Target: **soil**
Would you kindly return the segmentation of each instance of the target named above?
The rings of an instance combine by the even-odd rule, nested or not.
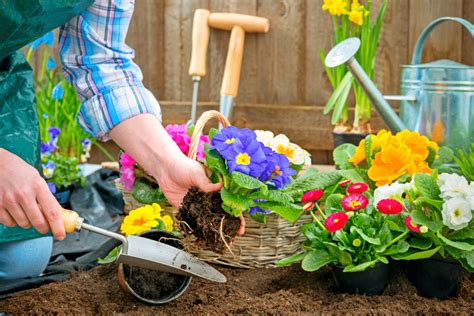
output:
[[[0,309],[9,315],[30,314],[53,314],[68,315],[72,314],[91,315],[184,315],[195,314],[218,315],[245,314],[272,315],[319,314],[355,314],[359,315],[376,314],[444,314],[471,315],[474,308],[474,279],[471,275],[465,277],[456,296],[446,300],[427,299],[418,295],[415,289],[400,272],[396,272],[391,282],[382,295],[372,296],[353,295],[337,293],[333,283],[331,271],[326,268],[314,273],[303,272],[298,265],[284,268],[256,269],[245,270],[216,267],[228,277],[227,283],[213,283],[195,278],[186,292],[176,300],[167,304],[157,306],[145,304],[121,289],[116,280],[116,266],[109,265],[96,268],[90,271],[74,274],[70,279],[63,282],[47,284],[39,288],[22,292],[0,302]]]
[[[161,301],[168,298],[181,289],[182,289],[186,282],[187,277],[185,276],[137,267],[127,265],[123,265],[123,274],[128,284],[140,297],[154,301]]]
[[[191,188],[184,198],[182,206],[177,214],[177,218],[180,222],[180,230],[184,232],[190,232],[197,239],[192,241],[193,246],[202,249],[211,250],[221,254],[226,248],[226,243],[229,245],[235,236],[240,225],[240,219],[232,216],[222,209],[222,200],[219,192],[204,193],[195,188]]]

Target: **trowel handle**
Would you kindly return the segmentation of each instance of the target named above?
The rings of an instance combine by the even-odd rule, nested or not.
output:
[[[192,43],[191,60],[189,70],[189,75],[202,77],[206,75],[206,62],[207,52],[209,40],[209,30],[208,19],[210,12],[204,9],[197,9],[194,14],[192,36]]]
[[[223,79],[221,90],[221,96],[230,96],[234,97],[237,96],[239,84],[241,69],[245,36],[245,33],[242,27],[238,26],[234,26],[232,29],[229,44],[226,60]]]
[[[82,224],[83,220],[84,219],[79,216],[79,214],[71,210],[63,209],[61,209],[61,216],[63,221],[64,227],[67,233],[71,233],[75,231],[80,231]]]
[[[230,31],[236,26],[242,27],[245,32],[260,32],[264,33],[268,32],[270,26],[269,21],[267,18],[249,15],[233,13],[211,13],[209,16],[209,26],[213,28]]]

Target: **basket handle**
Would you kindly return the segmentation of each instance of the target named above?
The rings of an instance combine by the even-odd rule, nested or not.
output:
[[[189,147],[188,157],[194,160],[196,160],[198,148],[200,137],[206,124],[209,120],[213,118],[217,118],[220,124],[225,128],[231,125],[229,121],[218,111],[214,110],[210,110],[203,113],[197,121],[191,138],[190,149]]]

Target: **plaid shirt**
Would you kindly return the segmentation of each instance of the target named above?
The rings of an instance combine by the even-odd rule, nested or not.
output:
[[[115,126],[126,119],[139,114],[146,113],[155,114],[161,121],[161,113],[159,104],[155,97],[143,86],[141,69],[133,62],[134,51],[124,43],[134,8],[134,0],[96,0],[93,5],[61,27],[59,39],[59,50],[65,76],[75,87],[81,102],[81,107],[78,117],[79,124],[90,134],[104,141],[111,138],[106,134]]]

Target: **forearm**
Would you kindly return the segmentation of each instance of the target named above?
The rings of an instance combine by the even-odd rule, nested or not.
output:
[[[156,177],[160,177],[161,170],[171,162],[184,156],[178,147],[173,141],[156,117],[150,114],[141,114],[123,121],[113,128],[109,133],[112,139],[124,150],[128,153],[148,172]]]

